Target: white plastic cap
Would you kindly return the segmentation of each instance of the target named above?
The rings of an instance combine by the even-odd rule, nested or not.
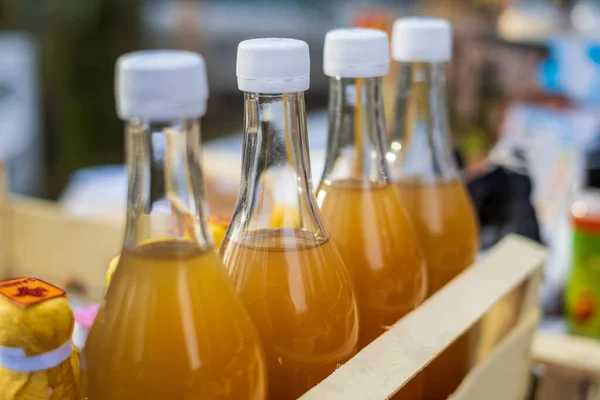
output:
[[[120,118],[126,120],[134,118],[153,121],[166,121],[184,118],[198,118],[205,114],[209,91],[207,82],[205,62],[202,56],[194,52],[171,50],[161,50],[159,51],[143,51],[126,54],[118,59],[116,65],[116,96],[117,112]]]
[[[385,76],[388,72],[390,59],[388,35],[384,32],[376,29],[356,28],[330,30],[326,35],[324,47],[324,74],[331,77],[338,76],[345,78],[365,78]]]
[[[392,56],[394,60],[402,62],[449,62],[452,56],[452,29],[450,23],[446,20],[437,18],[425,17],[398,18],[393,24],[392,43]]]
[[[303,41],[293,39],[271,38],[244,40],[238,45],[236,73],[239,91],[272,94],[280,93],[299,92],[308,90],[310,82],[310,59],[308,45]]]

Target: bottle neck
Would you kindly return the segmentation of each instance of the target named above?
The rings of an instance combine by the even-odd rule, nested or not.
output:
[[[244,116],[244,136],[241,187],[233,217],[227,233],[228,238],[236,237],[247,230],[290,228],[299,229],[316,234],[323,239],[327,239],[313,191],[308,150],[304,93],[269,94],[245,93]]]
[[[196,243],[200,248],[209,249],[213,247],[213,239],[209,230],[202,171],[200,165],[200,126],[198,120],[185,120],[162,123],[132,120],[126,124],[126,144],[128,175],[128,196],[127,221],[124,248],[133,249],[152,240],[183,240]]]
[[[366,185],[377,183],[388,183],[389,174],[385,160],[385,127],[384,108],[381,77],[371,78],[347,78],[331,77],[329,87],[329,124],[327,158],[321,184],[328,184],[337,180],[347,180]]]
[[[449,128],[446,94],[446,63],[399,63],[399,72],[394,126],[389,150],[387,158],[391,165],[392,176],[393,180],[416,178],[420,180],[450,180],[458,177],[458,170],[454,159]]]

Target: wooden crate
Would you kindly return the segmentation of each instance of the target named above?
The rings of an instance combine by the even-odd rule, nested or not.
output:
[[[322,382],[303,396],[303,400],[338,399],[388,399],[467,329],[478,334],[474,351],[476,364],[453,397],[458,400],[520,400],[525,398],[531,367],[530,348],[532,337],[540,315],[537,299],[542,265],[545,258],[544,248],[526,239],[516,236],[509,236],[471,267]],[[119,252],[123,234],[121,228],[70,216],[55,203],[8,195],[0,173],[0,276],[33,276],[63,285],[81,288],[88,300],[99,300],[104,292],[105,274],[109,261]]]
[[[65,287],[69,291],[79,291],[87,301],[99,301],[105,293],[106,271],[109,263],[120,251],[123,239],[123,232],[121,227],[78,218],[71,216],[57,204],[53,202],[19,196],[14,196],[7,193],[6,176],[0,163],[0,278],[5,277],[34,276]]]

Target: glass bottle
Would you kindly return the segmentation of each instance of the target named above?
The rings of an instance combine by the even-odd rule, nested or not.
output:
[[[87,341],[83,358],[85,396],[88,400],[183,399],[265,399],[267,386],[265,363],[257,333],[237,296],[219,256],[213,249],[213,240],[208,226],[203,177],[200,165],[200,127],[198,118],[204,115],[208,93],[204,60],[199,54],[179,51],[153,51],[126,54],[117,61],[117,106],[120,117],[126,121],[126,141],[129,182],[126,232],[120,261]]]
[[[309,52],[305,42],[289,39],[255,39],[241,42],[238,48],[237,63],[238,88],[245,92],[242,182],[237,204],[231,222],[220,250],[227,269],[264,343],[269,377],[269,395],[276,400],[295,399],[322,380],[356,353],[358,337],[358,314],[350,277],[336,249],[331,243],[323,225],[312,187],[307,139],[304,92],[309,86]]]
[[[392,42],[392,56],[399,64],[399,76],[395,124],[387,158],[389,162],[393,180],[416,230],[428,269],[428,296],[432,295],[466,268],[474,261],[479,246],[477,225],[474,209],[454,161],[450,139],[446,98],[446,64],[451,58],[452,33],[450,24],[445,20],[434,18],[402,18],[394,23]],[[464,335],[426,368],[425,399],[446,399],[456,388],[469,369],[469,346],[468,335]]]
[[[600,339],[600,320],[598,310],[598,304],[600,304],[600,272],[598,268],[598,262],[600,258],[600,147],[595,146],[585,157],[584,177],[579,184],[570,207],[571,233],[571,249],[569,271],[565,281],[564,304],[567,326],[571,334]]]
[[[324,62],[325,74],[330,77],[329,102],[329,128],[326,164],[317,193],[317,197],[326,226],[353,279],[360,316],[359,348],[365,347],[424,300],[426,293],[426,268],[414,230],[402,206],[400,198],[390,179],[385,157],[385,126],[381,77],[389,70],[389,47],[387,35],[382,31],[371,29],[339,29],[328,32],[325,39]],[[418,400],[421,396],[421,380],[415,380],[406,385],[395,398],[399,399]]]

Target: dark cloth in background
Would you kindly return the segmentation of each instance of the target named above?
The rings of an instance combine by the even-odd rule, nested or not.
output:
[[[498,166],[468,183],[468,189],[473,200],[475,206],[481,229],[480,237],[482,249],[487,249],[499,241],[507,234],[514,233],[524,236],[541,243],[538,221],[535,211],[530,199],[532,188],[531,181],[528,176],[513,172]]]

